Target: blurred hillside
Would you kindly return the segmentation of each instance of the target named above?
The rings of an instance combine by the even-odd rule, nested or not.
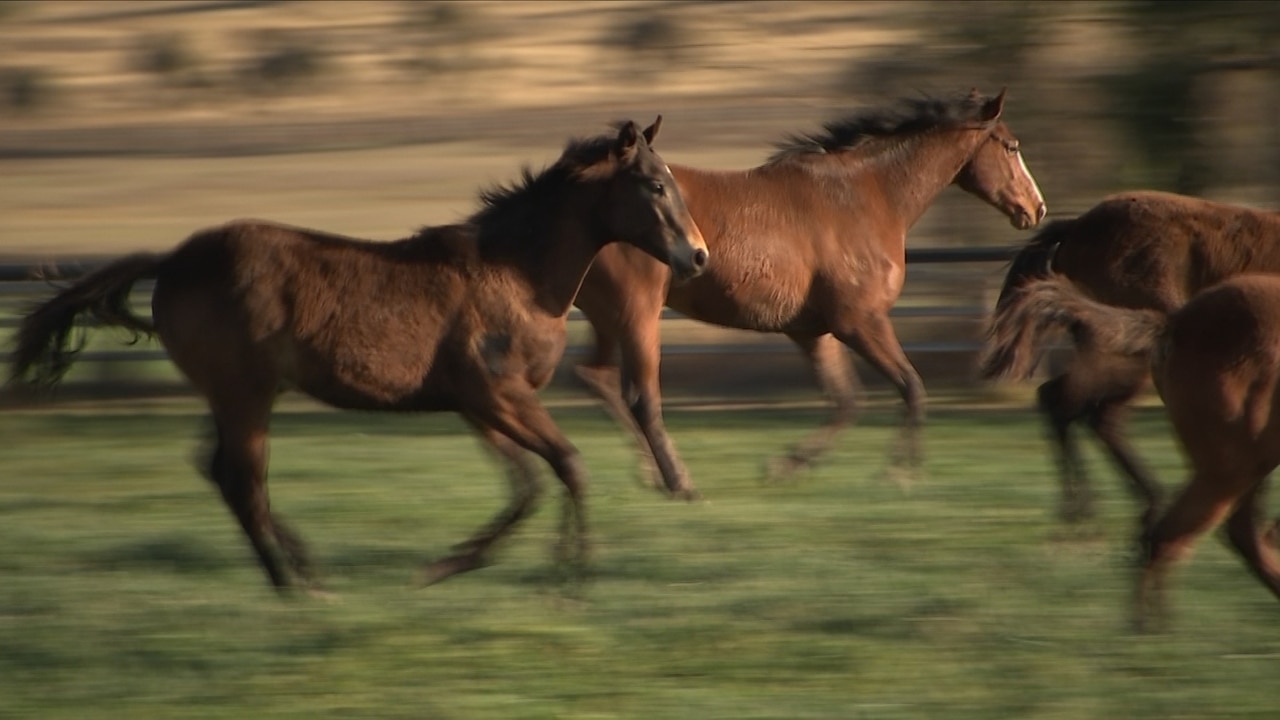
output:
[[[1247,2],[416,2],[132,1],[84,3],[19,1],[0,4],[0,187],[6,207],[0,226],[0,254],[112,251],[139,246],[168,247],[196,226],[250,213],[362,235],[396,238],[419,224],[451,221],[470,207],[476,186],[512,177],[521,163],[549,163],[566,137],[596,132],[616,117],[666,115],[660,150],[677,162],[727,167],[756,165],[786,133],[809,130],[844,111],[912,94],[1011,88],[1006,113],[1055,215],[1078,213],[1107,192],[1134,187],[1166,188],[1261,205],[1276,203],[1280,176],[1280,91],[1276,53],[1280,16],[1271,4]],[[1022,241],[995,213],[953,190],[945,194],[912,236],[912,244],[1002,244]]]

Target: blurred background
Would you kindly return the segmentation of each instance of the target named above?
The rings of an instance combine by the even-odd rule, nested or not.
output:
[[[307,537],[334,601],[276,601],[218,495],[188,464],[206,415],[155,344],[125,345],[123,333],[97,332],[53,402],[23,407],[0,395],[0,718],[399,718],[537,720],[560,718],[1138,719],[1274,717],[1280,652],[1274,602],[1225,546],[1206,537],[1175,578],[1173,631],[1144,639],[1129,634],[1135,506],[1093,442],[1083,443],[1101,500],[1098,522],[1068,529],[1056,520],[1057,476],[1026,386],[992,389],[974,384],[972,356],[1005,269],[999,253],[984,262],[912,262],[894,320],[930,391],[926,475],[908,491],[883,476],[902,404],[865,366],[870,406],[828,461],[786,484],[761,484],[760,467],[822,421],[821,400],[806,365],[784,337],[721,330],[674,317],[664,321],[663,381],[671,433],[708,503],[674,503],[639,485],[631,442],[563,373],[545,394],[591,471],[590,515],[597,551],[587,592],[557,586],[547,552],[555,537],[557,487],[491,568],[422,592],[407,589],[412,571],[486,520],[507,498],[500,472],[457,417],[326,412],[295,399],[272,419],[272,501]],[[856,110],[915,95],[1010,91],[1004,112],[1055,218],[1079,214],[1113,191],[1150,187],[1280,208],[1280,13],[1275,2],[638,1],[402,2],[151,1],[59,2],[0,0],[0,336],[5,344],[24,306],[53,292],[27,270],[174,247],[194,230],[238,217],[259,217],[368,238],[393,239],[468,215],[480,188],[556,160],[567,138],[600,133],[615,119],[665,117],[657,148],[671,162],[718,169],[759,165],[780,140]],[[979,201],[950,187],[910,233],[907,250],[1017,247],[1031,238]],[[1148,404],[1130,426],[1141,456],[1170,488],[1185,470],[1162,413]],[[586,324],[572,319],[566,366],[582,351]]]
[[[665,117],[659,148],[670,162],[739,169],[761,163],[786,134],[809,131],[846,112],[916,94],[1010,90],[1005,114],[1056,218],[1080,213],[1112,191],[1154,187],[1261,206],[1275,205],[1280,177],[1280,12],[1263,2],[651,2],[275,2],[271,1],[17,2],[0,3],[0,261],[13,267],[173,246],[196,228],[250,215],[369,238],[402,238],[421,225],[450,222],[470,212],[477,189],[553,161],[567,138],[600,132],[612,119]],[[912,264],[897,321],[911,352],[930,384],[969,382],[970,355],[1003,267],[989,263]],[[807,372],[784,340],[670,320],[665,331],[667,384],[678,394],[706,351],[753,355],[740,375],[719,373],[703,393],[809,388]],[[956,189],[947,189],[910,235],[907,247],[1016,246],[1030,236],[1011,229],[1000,215]],[[93,371],[113,380],[149,372],[130,365]],[[6,298],[27,297],[32,287],[7,284]]]

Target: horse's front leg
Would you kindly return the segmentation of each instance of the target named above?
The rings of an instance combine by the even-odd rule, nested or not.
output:
[[[523,387],[494,394],[490,402],[466,412],[467,419],[481,429],[482,436],[496,449],[510,460],[512,469],[513,497],[509,505],[488,524],[460,546],[458,552],[428,566],[424,580],[435,583],[448,576],[483,566],[492,545],[507,534],[532,511],[538,494],[538,489],[533,471],[520,453],[521,449],[533,452],[548,462],[566,489],[560,533],[556,554],[557,560],[580,572],[585,568],[588,556],[588,541],[584,501],[586,478],[579,453],[558,428],[532,388]]]
[[[902,486],[907,487],[923,469],[923,457],[919,436],[925,416],[926,394],[922,379],[902,349],[886,310],[861,313],[857,322],[843,326],[836,333],[836,337],[858,353],[892,382],[899,392],[906,406],[901,432],[891,451],[890,475]]]
[[[833,447],[837,434],[856,420],[858,384],[857,376],[845,348],[833,335],[825,334],[817,337],[788,334],[808,358],[823,392],[832,404],[830,415],[821,427],[795,444],[784,454],[771,460],[766,469],[766,479],[771,481],[784,480],[801,468],[813,465]]]
[[[492,427],[467,416],[487,446],[503,460],[506,466],[511,493],[509,504],[469,539],[455,546],[449,556],[432,562],[425,567],[420,578],[421,585],[430,585],[454,575],[483,567],[489,564],[492,546],[534,510],[542,489],[526,452],[515,442]]]
[[[592,327],[594,343],[592,352],[589,358],[575,367],[575,374],[602,403],[610,416],[631,435],[638,457],[640,480],[645,486],[656,489],[664,485],[649,445],[648,440],[633,416],[623,396],[616,351],[619,343],[619,335],[615,327],[600,321],[587,306],[581,308]]]
[[[645,439],[667,490],[672,497],[693,500],[699,497],[667,431],[662,416],[659,370],[660,355],[659,310],[641,322],[632,324],[622,341],[623,360],[621,381],[631,414]]]

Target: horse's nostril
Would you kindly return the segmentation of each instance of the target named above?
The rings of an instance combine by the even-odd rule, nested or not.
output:
[[[1036,222],[1038,222],[1044,219],[1047,213],[1047,209],[1046,204],[1042,203],[1037,208]]]
[[[704,249],[699,249],[694,252],[692,259],[692,262],[695,268],[699,268],[700,269],[705,267],[708,261],[708,252]]]

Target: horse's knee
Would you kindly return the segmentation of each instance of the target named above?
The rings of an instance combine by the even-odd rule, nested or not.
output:
[[[643,427],[647,427],[659,418],[660,406],[649,393],[640,391],[633,394],[628,403],[628,408],[636,422]]]
[[[573,496],[580,496],[585,489],[585,479],[584,464],[580,453],[575,449],[562,449],[549,458],[549,462],[554,472]],[[540,492],[540,486],[532,492]]]

